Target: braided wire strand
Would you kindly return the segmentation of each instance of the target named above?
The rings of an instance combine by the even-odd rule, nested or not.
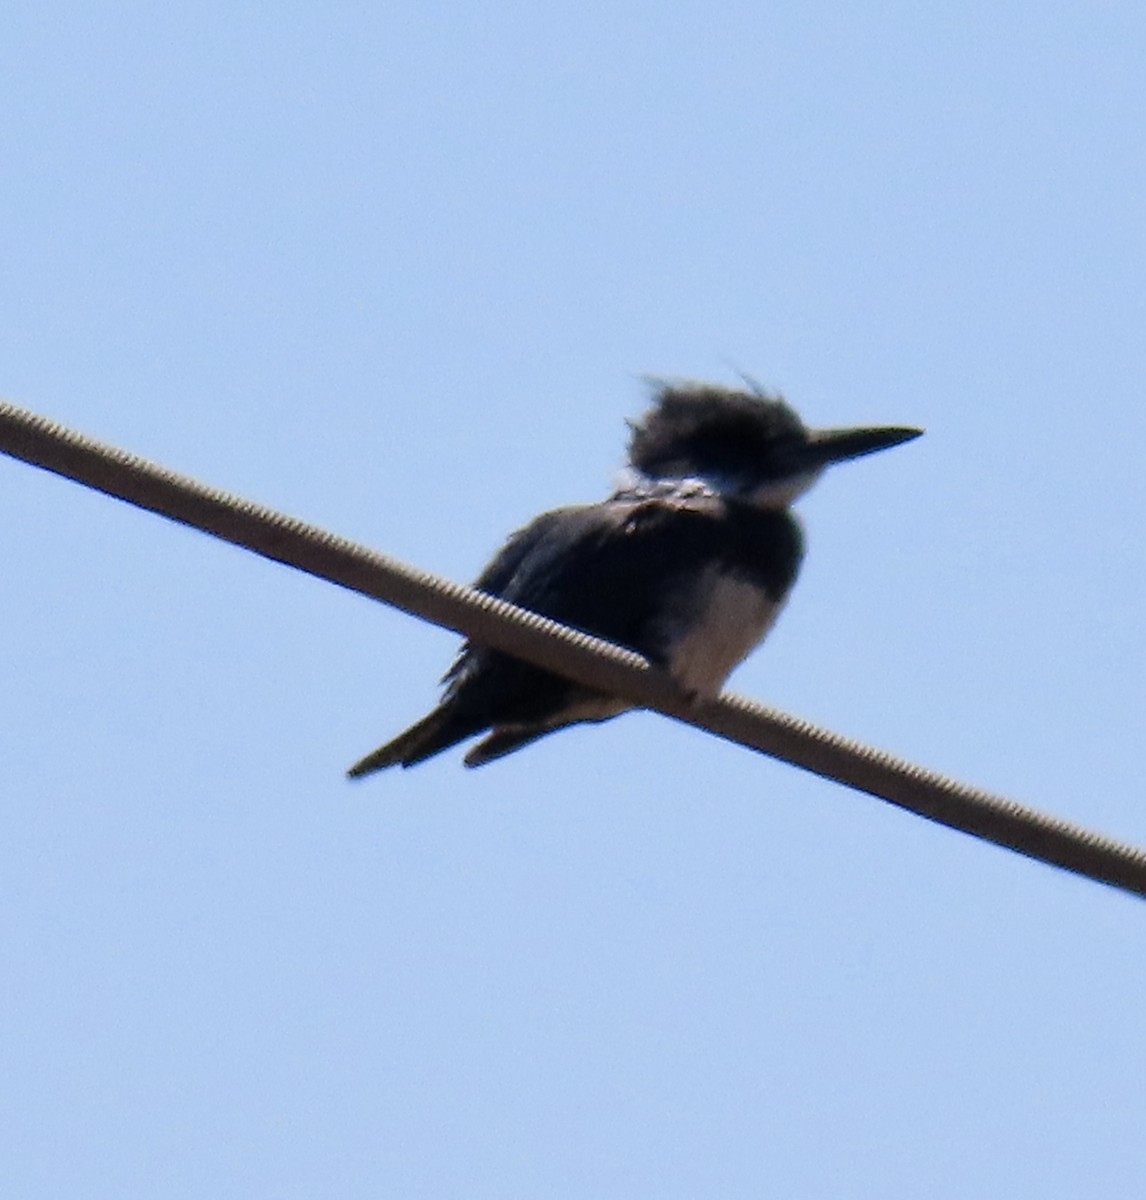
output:
[[[198,482],[9,403],[0,401],[0,452],[392,606],[570,678],[881,799],[930,820],[1099,882],[1146,898],[1146,851],[918,766],[795,717],[731,694],[700,702],[684,694],[668,674],[649,665],[641,656],[483,593],[420,570],[305,522]]]

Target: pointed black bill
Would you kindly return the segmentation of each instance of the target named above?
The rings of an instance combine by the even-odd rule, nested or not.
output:
[[[907,427],[869,427],[857,428],[814,430],[809,431],[808,441],[802,451],[806,458],[809,467],[819,467],[856,458],[905,443],[922,435],[923,429]]]

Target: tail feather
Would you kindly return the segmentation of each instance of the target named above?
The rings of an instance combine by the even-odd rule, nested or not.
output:
[[[346,774],[351,778],[360,778],[395,765],[406,767],[415,765],[449,748],[479,731],[472,723],[459,720],[455,711],[448,704],[440,706],[392,740],[366,756],[350,768]]]
[[[560,725],[545,725],[528,727],[510,726],[496,729],[471,749],[464,758],[464,765],[471,768],[484,765],[526,746],[564,726]]]

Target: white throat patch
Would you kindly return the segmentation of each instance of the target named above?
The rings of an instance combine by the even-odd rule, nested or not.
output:
[[[753,505],[761,508],[778,510],[787,508],[817,482],[823,471],[822,467],[801,474],[761,485],[748,493],[748,498]]]
[[[746,492],[735,480],[724,476],[696,474],[662,479],[650,477],[630,466],[623,469],[614,479],[615,493],[634,491],[652,495],[671,492],[686,492],[691,488],[698,492],[709,492],[729,498],[738,497],[759,508],[773,510],[786,509],[815,484],[825,469],[820,467],[798,475],[762,484]]]

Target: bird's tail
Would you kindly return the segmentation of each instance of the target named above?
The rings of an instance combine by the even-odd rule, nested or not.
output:
[[[512,726],[496,729],[469,751],[464,760],[465,766],[473,768],[487,764],[524,747],[562,727],[558,725],[528,727]]]
[[[451,705],[447,703],[440,706],[389,742],[366,756],[350,768],[346,774],[351,778],[360,778],[394,765],[413,766],[443,751],[478,732],[482,726],[460,719]]]

